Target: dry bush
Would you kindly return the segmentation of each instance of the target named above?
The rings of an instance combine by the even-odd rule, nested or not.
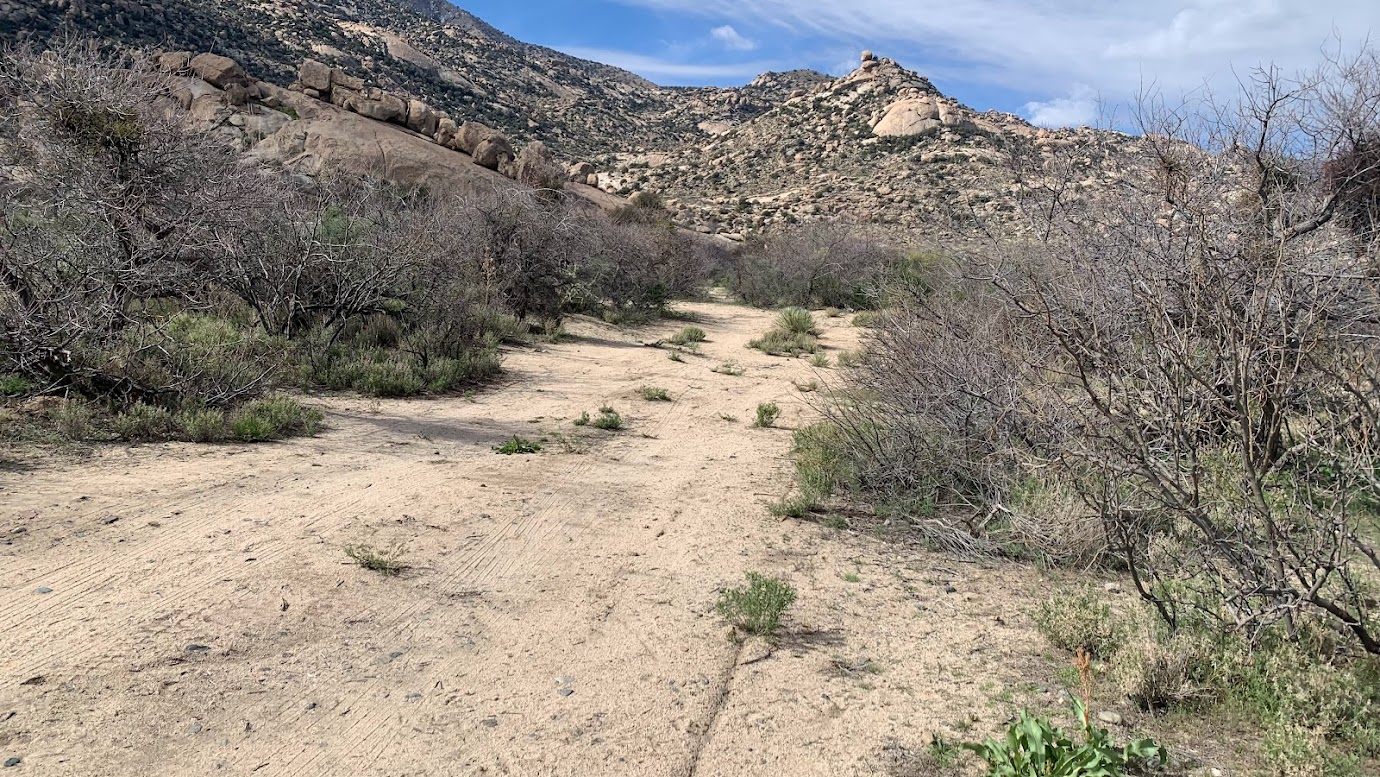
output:
[[[539,141],[534,141],[527,144],[517,156],[514,162],[515,179],[534,189],[556,191],[563,189],[566,181],[566,172],[555,159],[545,145]]]
[[[1027,326],[1043,331],[1056,350],[1044,366],[1062,378],[1060,417],[1079,433],[1064,437],[1058,453],[1069,483],[1102,521],[1137,588],[1173,629],[1204,620],[1254,638],[1278,623],[1292,635],[1299,614],[1324,616],[1367,652],[1380,653],[1380,623],[1371,592],[1380,574],[1380,435],[1380,294],[1375,247],[1346,209],[1366,200],[1379,158],[1357,165],[1356,141],[1380,131],[1380,58],[1369,52],[1292,79],[1270,69],[1256,73],[1236,102],[1169,108],[1149,99],[1142,105],[1143,153],[1114,198],[1071,197],[1058,184],[1031,188],[1030,211],[1044,239],[1026,261],[992,266],[992,279]],[[1068,170],[1056,157],[1044,174],[1057,181]]]
[[[46,391],[71,391],[121,404],[166,403],[186,391],[186,384],[210,379],[193,360],[162,357],[176,347],[160,323],[163,310],[208,308],[203,267],[250,230],[260,202],[271,199],[271,191],[259,173],[241,167],[218,136],[193,128],[164,95],[166,80],[142,64],[110,57],[85,44],[60,44],[45,53],[26,46],[6,51],[0,61],[0,204],[0,315],[4,333],[0,345],[1,371],[25,375]],[[222,402],[261,391],[262,380],[247,375],[211,389]]]
[[[835,223],[815,223],[790,227],[745,246],[735,259],[730,280],[733,291],[746,302],[761,308],[788,305],[867,309],[878,307],[881,301],[883,284],[899,258],[893,249],[865,235],[858,229]]]

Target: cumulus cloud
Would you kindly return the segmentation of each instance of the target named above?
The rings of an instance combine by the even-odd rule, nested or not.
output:
[[[1058,97],[1044,101],[1030,101],[1025,106],[1025,113],[1030,122],[1036,126],[1053,128],[1092,125],[1098,116],[1098,106],[1095,91],[1085,85],[1078,85],[1068,96]]]
[[[835,0],[619,0],[626,4],[696,15],[754,28],[775,26],[786,35],[871,48],[916,67],[932,66],[950,73],[966,73],[963,80],[1021,91],[1036,98],[1032,109],[1066,115],[1079,100],[1070,96],[1076,85],[1085,84],[1115,103],[1129,100],[1145,80],[1172,94],[1187,92],[1207,81],[1231,88],[1238,72],[1269,62],[1291,71],[1315,63],[1320,49],[1335,33],[1351,48],[1380,31],[1380,3],[1370,0],[1189,0],[852,0],[844,4]]]
[[[727,48],[738,51],[750,51],[757,47],[756,42],[743,36],[731,25],[724,25],[711,29],[711,36]]]

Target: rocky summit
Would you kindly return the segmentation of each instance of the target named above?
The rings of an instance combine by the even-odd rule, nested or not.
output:
[[[1122,155],[1137,142],[1129,136],[1088,129],[1054,131],[1035,128],[1012,114],[973,111],[891,58],[864,51],[854,71],[838,79],[808,70],[768,73],[738,88],[664,88],[626,71],[518,41],[444,0],[153,0],[49,0],[39,3],[0,0],[0,37],[10,42],[66,36],[94,37],[157,57],[166,71],[201,81],[201,86],[182,85],[179,100],[203,119],[221,118],[245,148],[309,174],[332,163],[377,168],[369,149],[378,147],[380,134],[410,147],[417,140],[467,155],[490,171],[505,172],[523,146],[538,140],[569,169],[571,181],[623,199],[645,191],[660,195],[684,227],[736,239],[783,224],[828,218],[945,233],[1014,222],[1012,154],[1072,149],[1085,171],[1079,186],[1095,188],[1118,179]],[[434,178],[452,168],[434,162],[435,149],[388,155],[396,178]],[[406,141],[369,123],[384,123],[411,136]]]

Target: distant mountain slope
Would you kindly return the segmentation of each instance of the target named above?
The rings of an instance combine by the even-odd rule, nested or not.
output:
[[[773,108],[785,95],[767,88],[740,90],[663,88],[629,72],[516,40],[444,0],[89,0],[52,0],[40,5],[0,0],[0,39],[45,38],[62,34],[93,35],[125,45],[223,53],[236,59],[258,77],[285,86],[293,80],[302,59],[310,56],[341,68],[389,91],[412,94],[458,117],[480,121],[499,128],[520,141],[539,138],[567,159],[588,158],[624,150],[629,137],[647,149],[667,149],[704,135],[701,122],[736,124]]]

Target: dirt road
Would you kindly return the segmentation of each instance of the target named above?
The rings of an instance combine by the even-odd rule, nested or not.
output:
[[[6,774],[183,776],[188,775],[849,775],[882,773],[897,744],[921,748],[935,731],[995,728],[1021,670],[1041,649],[1006,591],[1038,585],[1022,570],[965,565],[860,534],[770,517],[764,506],[790,488],[790,430],[812,416],[795,382],[838,379],[834,372],[748,350],[745,343],[769,327],[771,314],[725,305],[687,305],[710,335],[701,355],[678,362],[636,340],[668,335],[681,325],[669,322],[632,334],[585,321],[563,343],[507,355],[508,384],[471,397],[415,401],[323,400],[330,428],[317,438],[260,446],[154,445],[100,448],[91,459],[56,458],[0,474],[0,644],[0,759],[22,757]],[[776,651],[734,645],[713,607],[717,592],[751,569],[784,576],[800,591]],[[392,579],[351,564],[341,549],[357,543],[405,545],[406,574]],[[575,427],[571,420],[604,404],[620,410],[629,427],[617,433]],[[857,332],[843,319],[822,319],[830,352],[857,347]],[[490,449],[515,435],[548,441],[539,455],[500,456]],[[779,429],[750,428],[757,403],[775,400],[784,410]],[[640,386],[664,387],[675,401],[649,403],[636,394]],[[727,360],[745,367],[741,377],[711,371]]]

